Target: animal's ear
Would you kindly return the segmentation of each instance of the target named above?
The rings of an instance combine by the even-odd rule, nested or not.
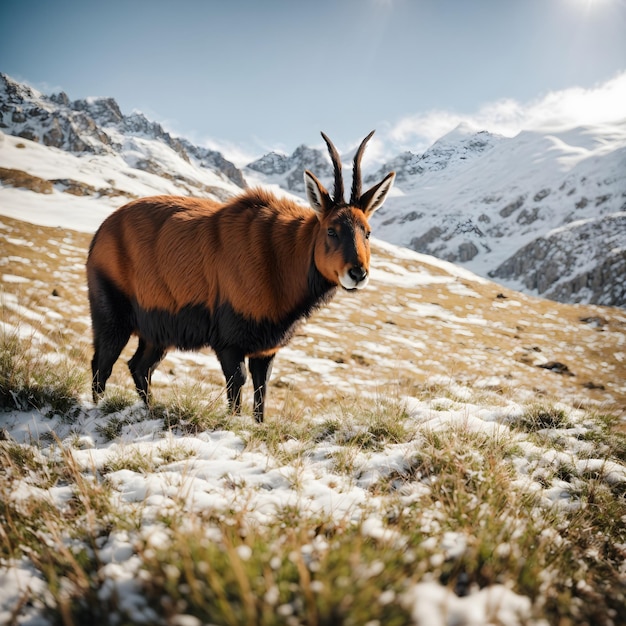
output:
[[[310,205],[317,214],[321,218],[332,202],[327,191],[314,174],[307,170],[304,173],[304,181],[307,198]]]
[[[363,194],[361,196],[358,204],[368,218],[383,205],[387,195],[393,184],[395,177],[395,172],[391,172],[379,183],[371,188]]]

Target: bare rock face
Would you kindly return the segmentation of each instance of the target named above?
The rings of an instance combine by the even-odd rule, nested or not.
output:
[[[85,112],[88,116],[94,119],[98,119],[101,125],[105,126],[107,125],[118,124],[123,121],[123,116],[116,101],[112,98],[95,98],[79,100],[72,102],[65,95],[65,106],[71,107],[73,110]]]
[[[458,250],[458,256],[460,262],[466,262],[472,260],[479,252],[479,250],[473,242],[465,242],[460,244]]]
[[[519,281],[527,289],[554,300],[562,302],[590,302],[612,306],[626,306],[626,213],[620,212],[599,218],[579,221],[552,231],[543,237],[539,237],[522,248],[489,274],[493,278]]]
[[[429,246],[440,238],[444,232],[442,228],[435,226],[422,235],[411,240],[410,245],[411,248],[418,252],[425,253],[431,253]]]

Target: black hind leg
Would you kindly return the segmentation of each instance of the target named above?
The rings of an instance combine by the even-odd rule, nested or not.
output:
[[[104,276],[92,273],[89,277],[89,299],[91,312],[94,343],[94,355],[92,361],[92,390],[94,402],[104,393],[107,381],[111,374],[113,366],[129,339],[133,329],[132,307],[127,298],[111,283]]]
[[[133,357],[129,360],[128,365],[139,395],[147,405],[150,401],[150,384],[152,374],[166,353],[166,349],[162,347],[147,343],[144,339],[140,337],[138,347]]]
[[[94,402],[98,401],[105,391],[107,381],[111,374],[113,366],[130,337],[130,330],[127,335],[119,335],[104,337],[99,337],[99,341],[95,342],[96,347],[92,361],[92,393]]]

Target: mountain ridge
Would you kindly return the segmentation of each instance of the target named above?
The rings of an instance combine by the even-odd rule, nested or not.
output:
[[[624,260],[626,253],[626,224],[620,216],[626,209],[626,120],[611,124],[544,130],[525,130],[511,138],[461,124],[421,153],[402,152],[373,172],[367,170],[367,154],[364,160],[364,183],[370,186],[391,170],[396,171],[396,184],[387,205],[373,216],[372,225],[378,238],[461,265],[480,276],[498,279],[506,285],[536,295],[568,302],[584,302],[625,307]],[[77,172],[85,170],[88,156],[116,162],[98,166],[97,184],[91,180],[75,181],[60,170],[51,182],[63,191],[84,187],[86,196],[95,189],[100,197],[122,195],[130,198],[158,193],[191,194],[224,200],[250,185],[262,185],[304,200],[303,171],[309,168],[327,185],[331,185],[333,170],[325,151],[301,144],[289,155],[271,151],[240,169],[219,152],[194,144],[186,138],[175,137],[138,111],[125,116],[114,98],[87,98],[73,101],[63,92],[46,96],[0,73],[0,128],[2,132],[72,154],[78,160],[70,167]],[[15,153],[6,152],[0,166],[14,168]],[[28,174],[41,177],[41,168],[30,161]],[[349,155],[344,155],[346,176],[350,173]],[[609,234],[611,247],[607,250],[603,242]],[[4,174],[4,186],[14,184]]]
[[[128,139],[156,139],[170,148],[184,161],[190,163],[194,158],[200,168],[209,165],[211,169],[218,172],[228,181],[242,188],[246,188],[246,183],[239,169],[218,152],[193,145],[190,141],[172,136],[157,122],[151,121],[138,111],[124,116],[114,98],[106,97],[94,97],[72,101],[64,92],[46,96],[27,86],[18,83],[0,72],[0,128],[8,130],[10,134],[76,154],[89,153],[99,155],[120,153]],[[148,169],[151,164],[146,161],[143,166]]]

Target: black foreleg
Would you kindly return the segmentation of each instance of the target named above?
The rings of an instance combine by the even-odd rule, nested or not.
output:
[[[263,422],[264,418],[264,406],[267,386],[271,373],[274,355],[262,357],[250,357],[249,362],[249,367],[253,382],[254,392],[254,406],[253,413],[257,422]]]
[[[226,349],[217,354],[226,380],[227,395],[230,412],[238,414],[241,408],[241,390],[247,379],[247,375],[244,360],[245,356],[241,351],[234,349]]]

